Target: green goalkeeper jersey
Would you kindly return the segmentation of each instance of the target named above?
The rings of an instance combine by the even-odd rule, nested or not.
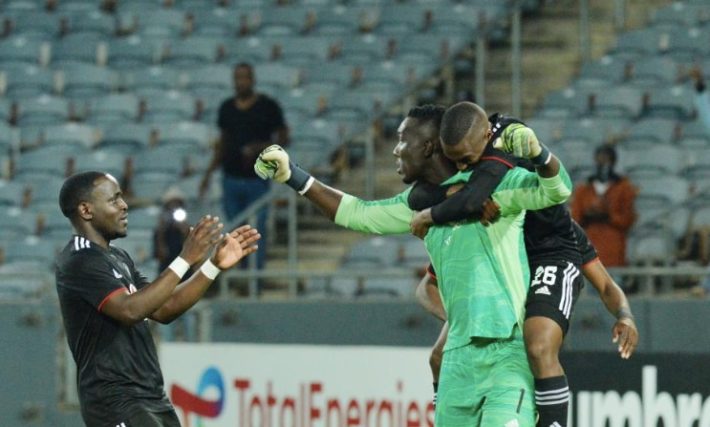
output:
[[[571,193],[571,181],[563,166],[557,176],[543,179],[536,174],[517,167],[507,173],[492,195],[501,210],[501,218],[487,228],[478,223],[460,223],[431,227],[425,239],[425,244],[437,277],[439,288],[449,321],[449,331],[446,350],[469,344],[472,337],[487,338],[506,338],[510,336],[516,323],[522,324],[524,317],[524,304],[529,282],[529,272],[522,231],[525,209],[536,210],[564,202]],[[378,234],[393,234],[409,232],[409,225],[414,213],[407,202],[411,187],[392,198],[376,201],[364,201],[349,195],[343,195],[335,219],[336,224],[355,230]],[[442,183],[447,186],[467,181],[472,172],[460,172]]]

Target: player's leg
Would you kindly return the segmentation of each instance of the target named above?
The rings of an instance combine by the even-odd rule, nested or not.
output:
[[[530,266],[534,274],[528,295],[524,331],[525,342],[530,366],[535,378],[535,400],[539,416],[538,426],[566,427],[567,423],[569,400],[569,389],[567,379],[558,357],[569,324],[569,320],[582,280],[578,267],[571,263],[558,263]]]
[[[516,328],[513,338],[509,340],[502,340],[488,346],[486,358],[489,362],[486,368],[486,377],[479,382],[479,387],[485,394],[485,399],[481,412],[480,427],[502,427],[506,426],[525,427],[533,427],[535,423],[535,407],[533,393],[533,377],[530,370],[523,341],[520,330]]]
[[[447,350],[443,358],[439,375],[439,382],[437,400],[435,411],[435,427],[467,427],[478,426],[480,422],[481,408],[484,401],[483,395],[478,392],[479,367],[476,362],[474,345],[470,344],[463,347]]]
[[[429,362],[433,380],[434,395],[433,400],[434,405],[436,406],[439,376],[443,355],[443,349],[445,345],[448,331],[448,321],[443,326],[441,331],[431,351]]]

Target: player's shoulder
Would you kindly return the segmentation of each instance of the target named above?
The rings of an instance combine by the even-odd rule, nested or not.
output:
[[[86,262],[93,261],[104,257],[104,255],[94,242],[82,236],[74,235],[69,241],[60,254],[57,260],[58,268],[67,267],[65,268],[77,267]]]

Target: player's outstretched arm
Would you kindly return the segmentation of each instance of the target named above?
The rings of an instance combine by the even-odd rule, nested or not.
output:
[[[177,318],[194,305],[202,297],[221,271],[234,267],[243,257],[253,253],[258,249],[257,242],[261,237],[257,230],[248,225],[244,225],[224,235],[220,241],[215,246],[213,254],[209,260],[204,262],[200,268],[189,278],[177,286],[169,298],[161,307],[151,314],[150,318],[161,323],[169,323]]]
[[[179,256],[171,263],[169,267],[160,274],[156,280],[132,294],[125,292],[117,292],[109,296],[102,309],[103,313],[127,326],[133,325],[149,317],[166,303],[185,273],[190,267],[206,257],[212,248],[221,238],[222,225],[217,217],[205,216],[198,223],[189,233]]]
[[[306,197],[322,210],[326,216],[337,224],[349,229],[374,234],[395,234],[404,233],[409,230],[409,223],[413,214],[406,201],[407,191],[392,198],[378,201],[364,201],[321,183],[290,160],[287,152],[281,147],[273,144],[261,153],[254,166],[255,173],[262,179],[272,179],[278,182],[284,183]]]
[[[638,331],[627,299],[623,291],[614,280],[608,272],[600,260],[597,259],[584,265],[582,269],[584,275],[592,284],[598,292],[601,299],[610,313],[616,317],[616,322],[612,329],[612,341],[618,344],[618,350],[622,358],[627,359],[632,355],[638,344]]]

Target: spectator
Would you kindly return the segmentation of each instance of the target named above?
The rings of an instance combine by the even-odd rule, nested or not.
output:
[[[694,102],[698,115],[698,119],[704,124],[710,134],[710,97],[707,92],[701,67],[695,66],[690,71],[690,76],[694,83],[696,93],[694,98]]]
[[[271,144],[288,144],[288,130],[282,110],[275,100],[254,90],[255,80],[253,67],[248,62],[235,65],[233,76],[236,94],[223,102],[219,110],[217,123],[222,134],[215,146],[213,158],[200,185],[200,198],[204,195],[210,184],[210,176],[219,166],[223,170],[223,206],[227,222],[231,221],[251,204],[268,192],[270,182],[259,179],[254,172],[253,166],[260,152]],[[265,224],[268,212],[266,208],[258,212],[257,227],[263,235],[266,229]],[[257,267],[263,269],[265,258],[265,244],[261,243],[257,255]],[[262,242],[268,240],[263,237]]]
[[[154,235],[154,253],[159,263],[158,270],[158,274],[167,268],[170,263],[177,257],[182,249],[183,244],[189,233],[189,226],[186,220],[187,218],[185,207],[185,201],[183,193],[176,187],[171,187],[162,197],[163,206]]]
[[[596,171],[585,184],[576,185],[571,206],[573,218],[583,227],[595,247],[603,264],[607,266],[623,266],[626,262],[626,236],[636,218],[634,203],[637,191],[629,179],[616,173],[614,169],[617,158],[616,150],[610,145],[602,145],[595,150]]]

